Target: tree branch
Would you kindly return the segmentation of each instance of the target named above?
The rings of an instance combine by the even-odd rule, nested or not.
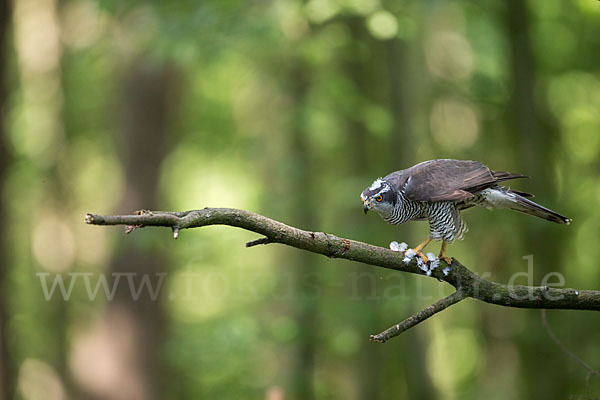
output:
[[[206,208],[182,212],[150,211],[142,210],[133,215],[123,215],[105,216],[88,213],[85,218],[86,223],[96,225],[126,225],[127,232],[147,226],[158,226],[171,227],[176,239],[180,230],[211,225],[230,225],[260,234],[265,237],[246,243],[247,247],[263,244],[274,243],[283,244],[334,258],[341,258],[399,271],[423,275],[423,270],[419,268],[415,257],[407,265],[403,260],[403,253],[321,232],[314,232],[302,230],[245,210],[222,208]],[[445,274],[442,268],[437,268],[431,271],[431,276],[452,285],[457,291],[373,338],[386,340],[403,332],[434,314],[467,297],[502,306],[524,308],[600,310],[600,291],[514,285],[506,285],[489,281],[480,277],[453,258],[449,274]]]
[[[448,307],[466,298],[465,294],[460,290],[457,291],[409,317],[401,322],[391,327],[379,334],[370,336],[370,339],[377,342],[383,343],[422,322],[437,313],[442,311]]]

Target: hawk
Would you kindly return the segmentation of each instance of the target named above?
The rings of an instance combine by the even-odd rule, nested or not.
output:
[[[446,255],[446,245],[457,239],[462,239],[468,228],[460,216],[461,211],[474,206],[483,206],[489,209],[505,208],[517,211],[562,224],[569,224],[572,220],[530,200],[533,195],[501,186],[501,182],[518,178],[526,178],[527,175],[491,170],[480,162],[466,160],[438,159],[422,162],[406,169],[393,172],[383,178],[379,178],[361,194],[365,215],[371,208],[379,213],[384,220],[395,225],[414,220],[428,220],[430,227],[429,236],[415,248],[414,252],[425,259],[422,250],[433,240],[442,241],[439,257],[451,265],[451,258]]]

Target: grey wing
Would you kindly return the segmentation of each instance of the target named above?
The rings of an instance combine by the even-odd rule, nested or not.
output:
[[[410,168],[393,172],[384,177],[383,180],[389,183],[397,190],[401,190],[405,185],[407,181],[410,176]]]
[[[492,171],[480,162],[462,160],[440,159],[420,163],[406,170],[405,189],[405,194],[409,199],[417,201],[439,201],[462,200],[473,196],[473,193],[494,185],[498,182],[526,176],[500,171]]]

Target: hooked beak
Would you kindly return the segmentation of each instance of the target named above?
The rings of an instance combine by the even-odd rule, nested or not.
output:
[[[364,207],[363,207],[365,215],[366,215],[368,211],[369,211],[371,207],[370,202],[366,201],[363,202]]]

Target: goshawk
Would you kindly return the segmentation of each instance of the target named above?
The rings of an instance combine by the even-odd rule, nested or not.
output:
[[[407,169],[397,171],[378,179],[361,194],[365,214],[372,208],[378,212],[382,218],[392,224],[399,224],[413,220],[428,220],[430,225],[429,237],[413,249],[415,253],[423,257],[422,250],[433,240],[443,241],[439,257],[450,264],[452,259],[446,256],[446,245],[457,239],[462,239],[468,228],[459,214],[463,210],[478,205],[491,209],[496,208],[505,208],[521,212],[562,224],[569,224],[571,220],[528,199],[534,195],[514,190],[498,184],[511,179],[528,177],[521,174],[491,170],[480,162],[448,159],[439,159],[421,162]]]

